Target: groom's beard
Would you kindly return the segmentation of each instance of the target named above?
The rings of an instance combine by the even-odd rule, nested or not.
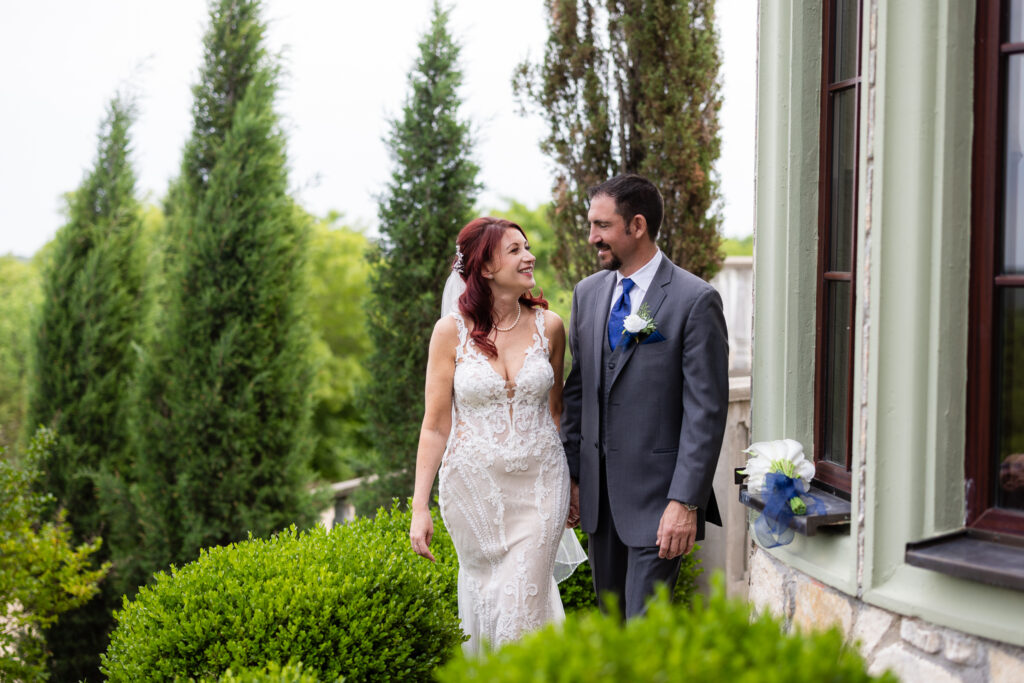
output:
[[[621,261],[615,254],[607,244],[600,243],[594,246],[598,249],[607,249],[608,253],[608,260],[604,261],[600,261],[600,256],[599,259],[601,268],[607,270],[616,271],[620,269],[622,265]]]

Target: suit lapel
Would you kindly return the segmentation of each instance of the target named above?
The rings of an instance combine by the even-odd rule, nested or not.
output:
[[[616,279],[614,272],[608,271],[605,278],[596,288],[596,301],[595,322],[593,331],[595,352],[591,360],[591,367],[592,377],[600,377],[602,372],[602,357],[605,352],[605,347],[608,343],[607,325],[610,314],[612,295],[615,289]]]
[[[672,265],[666,256],[662,255],[662,261],[640,306],[647,305],[651,318],[656,321],[658,312],[667,297],[667,288],[672,279]],[[636,341],[631,343],[618,345],[613,353],[615,364],[609,384],[609,391],[639,345]]]

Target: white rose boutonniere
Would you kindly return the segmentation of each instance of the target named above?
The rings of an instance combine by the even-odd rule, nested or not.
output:
[[[627,333],[635,335],[641,332],[647,325],[648,321],[636,314],[631,314],[624,319],[624,328]]]
[[[630,340],[634,340],[641,336],[647,336],[651,334],[656,330],[657,326],[656,322],[651,315],[648,303],[643,303],[637,313],[628,315],[623,322],[623,335],[629,337]]]

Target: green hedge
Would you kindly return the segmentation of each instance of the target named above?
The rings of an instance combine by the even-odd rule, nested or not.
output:
[[[433,565],[412,553],[408,539],[410,515],[395,508],[329,531],[321,527],[300,534],[293,527],[267,540],[258,539],[205,550],[197,561],[157,576],[154,583],[144,588],[115,615],[118,623],[102,661],[102,672],[112,681],[156,681],[221,677],[229,668],[238,671],[275,664],[302,663],[304,671],[326,682],[343,675],[347,681],[428,680],[434,668],[455,653],[463,639],[458,620],[456,598],[457,565],[454,549],[438,518],[432,550],[440,561]]]
[[[544,682],[645,681],[692,683],[727,681],[734,683],[850,683],[873,680],[896,681],[890,674],[875,680],[866,673],[864,662],[854,648],[845,644],[838,629],[810,634],[784,634],[781,623],[767,614],[753,619],[749,603],[725,598],[721,575],[715,577],[711,598],[696,595],[691,609],[669,603],[663,589],[650,605],[646,616],[622,623],[616,615],[604,615],[593,610],[570,614],[562,626],[551,625],[479,658],[457,658],[437,672],[440,683],[524,681]]]
[[[595,608],[597,604],[593,586],[591,567],[589,561],[580,565],[573,574],[559,584],[560,596],[566,613],[587,609]],[[683,558],[680,570],[673,594],[673,601],[685,605],[690,604],[697,589],[696,579],[703,571],[697,556],[698,544],[692,552]],[[588,539],[577,527],[574,531],[582,546],[589,554]]]
[[[237,673],[230,670],[218,678],[214,679],[204,679],[199,683],[322,683],[318,677],[307,670],[300,664],[281,666],[273,663],[265,667],[241,670]],[[337,678],[338,683],[345,679]]]

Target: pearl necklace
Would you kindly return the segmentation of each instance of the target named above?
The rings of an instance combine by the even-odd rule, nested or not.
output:
[[[516,303],[517,305],[517,314],[513,323],[509,326],[505,328],[499,327],[495,322],[494,329],[499,332],[507,332],[515,328],[519,321],[521,316],[521,304],[517,299]]]

